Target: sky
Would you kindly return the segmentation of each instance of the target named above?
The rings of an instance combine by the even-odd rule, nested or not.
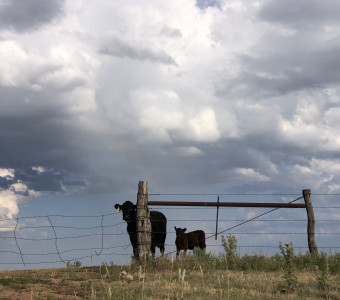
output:
[[[339,249],[338,232],[340,217],[340,134],[340,19],[340,3],[336,0],[289,0],[285,1],[217,0],[158,1],[76,0],[0,0],[0,237],[2,256],[0,269],[51,266],[32,262],[61,260],[60,265],[74,258],[87,256],[82,262],[87,265],[92,255],[91,263],[128,261],[132,252],[121,215],[114,211],[114,204],[129,200],[135,202],[139,180],[148,181],[150,200],[213,201],[221,194],[221,201],[288,202],[300,197],[303,189],[311,189],[317,222],[316,231],[325,234],[315,236],[318,246]],[[305,210],[280,209],[266,218],[282,222],[253,222],[240,230],[239,244],[277,246],[280,240],[293,240],[296,245],[306,247]],[[216,209],[181,209],[161,208],[168,218],[168,248],[174,250],[173,226],[205,230],[208,234],[215,231]],[[220,220],[249,219],[269,209],[228,208],[220,211]],[[61,238],[83,234],[90,226],[99,227],[99,235],[81,239]],[[218,253],[219,238],[207,249]],[[225,230],[234,223],[220,221],[219,228]],[[108,232],[104,242],[100,235],[104,223]],[[114,255],[111,247],[128,245]],[[57,250],[63,253],[54,259],[47,254]],[[88,250],[66,252],[81,246]],[[50,238],[48,246],[38,239]],[[278,235],[282,232],[299,233],[294,235]],[[24,256],[11,252],[36,254]],[[23,260],[32,264],[20,264]]]

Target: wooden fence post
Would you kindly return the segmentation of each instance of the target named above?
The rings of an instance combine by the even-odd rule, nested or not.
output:
[[[318,254],[318,249],[315,240],[314,232],[315,222],[314,213],[312,204],[311,199],[311,191],[310,189],[306,189],[302,191],[306,207],[308,222],[307,226],[308,242],[309,250],[311,254]]]
[[[139,181],[138,187],[137,202],[137,225],[138,259],[142,259],[146,260],[150,252],[151,242],[151,230],[150,213],[148,207],[148,186],[146,181]]]

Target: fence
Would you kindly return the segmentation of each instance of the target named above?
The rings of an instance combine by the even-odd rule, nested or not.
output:
[[[126,223],[118,212],[100,215],[80,216],[52,215],[27,217],[0,220],[0,268],[4,269],[60,266],[64,266],[68,262],[73,263],[79,260],[83,265],[98,264],[105,261],[120,263],[123,258],[125,262],[130,260],[132,250],[126,228]],[[219,223],[221,227],[217,235],[230,234],[237,236],[240,251],[278,251],[278,239],[294,240],[294,248],[304,251],[308,249],[306,229],[307,219],[302,211],[293,209],[294,213],[287,214],[279,219],[272,208],[246,218],[237,216],[230,216],[231,209],[220,206]],[[167,217],[168,222],[166,246],[166,254],[171,254],[174,249],[175,233],[172,227],[181,225],[194,229],[205,225],[208,251],[223,251],[220,241],[215,241],[216,207],[170,207],[158,206],[156,210],[162,210]],[[340,247],[339,233],[340,215],[340,202],[337,194],[313,194],[313,200],[317,226],[315,233],[320,251],[330,251],[337,252]],[[204,200],[208,198],[216,198],[218,194],[149,194],[150,199],[168,198],[199,198]],[[254,198],[271,196],[286,197],[295,200],[298,195],[240,194],[219,194],[222,198],[239,197]],[[293,211],[283,207],[282,210]]]
[[[315,242],[314,229],[315,225],[315,221],[313,208],[311,200],[311,189],[306,189],[302,191],[305,204],[291,204],[294,202],[302,198],[302,197],[295,199],[288,203],[255,203],[245,202],[247,203],[227,202],[221,203],[219,196],[217,202],[174,202],[170,201],[166,202],[158,201],[149,201],[147,205],[154,205],[177,206],[192,206],[217,207],[216,228],[215,239],[217,239],[218,218],[219,214],[219,207],[274,207],[274,209],[264,214],[269,213],[280,208],[306,208],[308,224],[307,223],[308,246],[311,254],[317,254],[318,252],[317,246]],[[145,240],[150,237],[151,232],[140,229],[137,226],[137,231],[139,236],[144,236],[139,240]],[[147,202],[147,182],[141,182],[138,184],[146,187],[142,190],[146,193],[145,197]],[[137,206],[137,211],[140,210],[144,212],[148,210],[146,206]],[[263,213],[255,218],[251,218],[253,220],[264,215]],[[150,247],[146,242],[144,247]],[[237,226],[244,224],[243,223]],[[143,214],[142,212],[139,214]]]

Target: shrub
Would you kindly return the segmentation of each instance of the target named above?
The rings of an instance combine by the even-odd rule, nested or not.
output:
[[[237,240],[235,236],[230,235],[229,234],[227,238],[228,242],[224,237],[224,235],[222,235],[222,246],[224,247],[225,253],[225,259],[227,264],[227,268],[231,269],[235,269],[237,260]]]
[[[318,288],[321,290],[325,291],[329,290],[330,286],[330,275],[329,268],[328,257],[324,254],[322,254],[318,260],[318,266],[316,267],[317,273]]]
[[[293,244],[291,243],[286,243],[284,248],[280,241],[279,247],[280,249],[284,259],[284,263],[283,268],[284,274],[283,276],[284,282],[279,284],[279,288],[283,293],[287,293],[295,290],[297,286],[297,278],[294,273],[295,266],[294,263],[294,251]]]

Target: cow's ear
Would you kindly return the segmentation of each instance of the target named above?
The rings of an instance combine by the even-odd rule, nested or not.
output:
[[[121,205],[117,204],[114,205],[116,206],[114,206],[118,213],[119,211],[120,213],[121,207]]]
[[[184,232],[188,229],[184,228],[183,231]]]
[[[174,229],[177,230],[176,226],[174,226]]]

